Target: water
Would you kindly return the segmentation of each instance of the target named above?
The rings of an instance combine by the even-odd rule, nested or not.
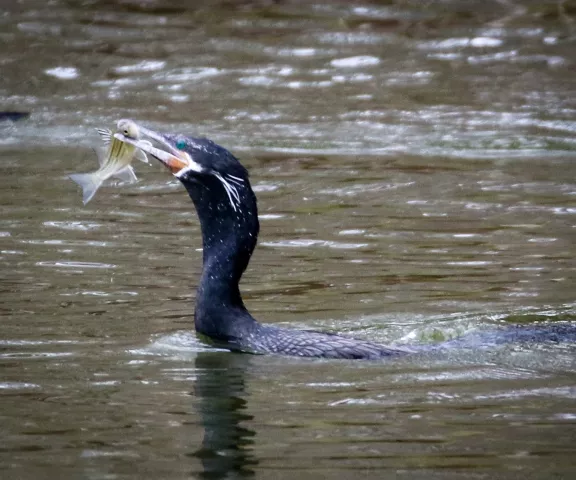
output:
[[[213,2],[194,8],[183,2],[55,2],[7,2],[1,18],[0,109],[30,112],[30,119],[0,122],[1,216],[0,464],[3,478],[86,478],[90,479],[167,478],[490,478],[507,479],[572,478],[575,472],[576,399],[574,345],[513,345],[422,354],[385,362],[344,362],[236,355],[204,347],[192,333],[194,289],[201,269],[200,228],[184,190],[161,166],[136,165],[139,184],[105,186],[85,208],[79,191],[66,174],[95,169],[96,127],[110,126],[124,116],[163,130],[206,135],[235,152],[249,169],[258,196],[262,228],[261,241],[242,284],[246,303],[258,319],[296,328],[324,329],[384,343],[431,343],[513,323],[574,322],[575,106],[573,11],[554,2],[499,3],[469,2],[465,12],[458,2],[389,4],[336,2]]]

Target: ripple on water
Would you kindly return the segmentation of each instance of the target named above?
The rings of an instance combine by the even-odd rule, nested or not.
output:
[[[275,85],[279,83],[278,79],[269,76],[261,75],[256,75],[252,76],[247,76],[241,77],[237,80],[241,85],[250,86],[269,87]]]
[[[263,184],[261,183],[254,186],[253,189],[256,192],[272,192],[278,190],[279,187],[280,189],[280,184]]]
[[[41,386],[37,384],[33,383],[21,382],[0,382],[0,390],[12,390],[33,389],[37,389],[41,388]]]
[[[277,241],[261,242],[260,245],[275,248],[297,248],[320,247],[325,247],[337,249],[358,249],[368,247],[369,243],[347,243],[325,240],[303,239],[295,239],[291,240],[283,240]]]
[[[61,293],[60,296],[86,296],[109,297],[128,296],[132,297],[140,295],[138,292],[130,291],[117,291],[109,292],[93,290],[86,290],[84,291],[79,291],[68,293]]]
[[[400,189],[414,185],[416,183],[411,181],[411,182],[380,183],[368,184],[362,184],[360,183],[355,185],[337,188],[325,189],[318,190],[318,194],[333,195],[343,197],[358,196],[366,193],[367,192],[376,192]]]
[[[138,459],[142,456],[138,452],[134,451],[120,450],[115,451],[113,450],[104,450],[86,449],[81,451],[80,458],[123,458]]]
[[[221,75],[227,72],[226,71],[213,67],[184,67],[164,71],[160,73],[156,73],[151,76],[152,80],[166,82],[187,83],[205,79]]]
[[[292,81],[286,82],[279,85],[292,89],[296,89],[317,88],[324,88],[333,86],[335,83],[329,80],[325,80],[323,81]]]
[[[73,352],[33,352],[29,353],[25,352],[14,352],[12,353],[1,353],[0,358],[11,358],[26,359],[49,358],[58,358],[71,357],[77,354]]]
[[[389,42],[390,40],[380,34],[365,32],[326,32],[324,33],[318,33],[313,35],[314,39],[322,44],[343,45],[375,45]]]
[[[35,245],[47,245],[70,246],[78,246],[101,247],[109,247],[117,244],[114,242],[106,241],[84,240],[71,240],[51,239],[46,240],[19,240],[19,243]]]
[[[211,352],[217,351],[228,352],[228,350],[220,349],[207,345],[199,340],[194,332],[188,330],[184,331],[180,331],[158,337],[147,347],[138,349],[131,349],[129,353],[140,355],[153,356],[157,355],[180,356],[188,358],[195,356],[198,352],[202,352],[206,351]]]
[[[121,74],[119,75],[129,74],[151,72],[162,70],[166,65],[166,61],[150,60],[145,60],[138,63],[129,65],[124,65],[113,67],[112,70],[115,74]]]
[[[79,269],[81,270],[86,269],[110,269],[117,268],[117,265],[113,264],[102,263],[96,262],[88,262],[66,261],[59,260],[57,261],[42,261],[34,263],[38,266],[51,267]]]
[[[357,56],[337,59],[332,60],[330,63],[333,67],[342,68],[354,68],[377,65],[381,62],[379,58],[373,56],[365,55]]]
[[[139,87],[143,87],[149,83],[146,79],[138,77],[130,77],[128,78],[119,78],[107,80],[99,80],[91,82],[91,86],[98,87],[107,87],[110,89],[108,93],[109,98],[116,98],[117,92],[113,91],[119,88],[130,87],[134,88]]]
[[[42,223],[45,226],[57,228],[65,230],[76,230],[85,231],[92,230],[100,228],[103,224],[98,223],[78,221],[46,221]]]
[[[45,74],[55,77],[61,80],[72,80],[78,78],[80,75],[79,71],[74,67],[56,67],[49,69],[45,70]]]
[[[551,396],[572,399],[576,399],[576,387],[570,387],[562,386],[564,387],[549,388],[545,387],[530,389],[525,389],[502,392],[494,392],[490,394],[475,395],[472,400],[483,400],[506,399],[514,400],[519,398],[534,397],[541,397],[546,398]],[[532,374],[529,378],[534,378],[534,372]]]
[[[275,48],[266,48],[265,51],[272,54],[280,56],[291,57],[312,57],[322,55],[328,55],[333,53],[333,51],[324,49],[312,48],[297,48],[299,47],[291,48]]]
[[[448,39],[419,42],[418,48],[428,50],[445,50],[458,49],[466,47],[483,48],[491,48],[500,46],[504,43],[502,39],[493,37],[458,37]]]
[[[81,344],[94,343],[93,341],[85,340],[64,340],[60,339],[56,340],[37,340],[15,339],[0,339],[0,345],[7,346],[26,346],[49,345],[58,345],[63,344],[67,345],[70,344],[77,345]]]

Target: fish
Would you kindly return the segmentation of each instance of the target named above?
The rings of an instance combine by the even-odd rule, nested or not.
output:
[[[135,158],[146,163],[149,163],[146,155],[143,151],[128,143],[123,142],[115,137],[111,131],[107,129],[97,129],[107,147],[105,154],[98,154],[100,167],[97,171],[89,173],[71,174],[68,177],[82,187],[83,193],[83,204],[86,205],[93,197],[104,181],[111,177],[115,176],[125,181],[132,183],[138,180],[131,165],[132,160]],[[138,126],[131,120],[122,119],[117,122],[117,131],[127,138],[138,140],[140,136],[140,132]]]

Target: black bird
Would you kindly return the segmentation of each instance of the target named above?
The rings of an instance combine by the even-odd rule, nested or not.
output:
[[[256,245],[259,231],[257,201],[249,180],[248,172],[234,155],[224,148],[205,138],[193,138],[182,135],[162,134],[140,126],[140,135],[158,143],[163,149],[152,147],[149,143],[116,134],[119,138],[140,148],[162,162],[183,184],[194,204],[200,221],[203,240],[203,268],[196,299],[195,330],[214,345],[235,351],[264,354],[268,353],[307,357],[350,359],[375,359],[411,353],[422,348],[392,347],[328,333],[281,328],[260,323],[248,312],[241,298],[239,283]],[[521,333],[520,337],[512,330],[501,337],[488,338],[489,343],[512,342],[516,338],[541,340],[556,339],[558,332],[552,338],[540,330]],[[576,327],[570,332],[576,340]]]

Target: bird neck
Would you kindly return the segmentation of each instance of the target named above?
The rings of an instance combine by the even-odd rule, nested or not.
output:
[[[244,306],[239,287],[239,283],[243,273],[247,267],[256,244],[259,230],[258,214],[255,196],[247,179],[243,188],[239,191],[240,201],[238,206],[232,206],[220,183],[208,180],[201,186],[195,185],[187,189],[195,205],[201,225],[203,244],[203,266],[201,278],[197,293],[195,315],[195,324],[198,331],[212,338],[227,338],[234,335],[234,331],[241,324],[255,322]]]

